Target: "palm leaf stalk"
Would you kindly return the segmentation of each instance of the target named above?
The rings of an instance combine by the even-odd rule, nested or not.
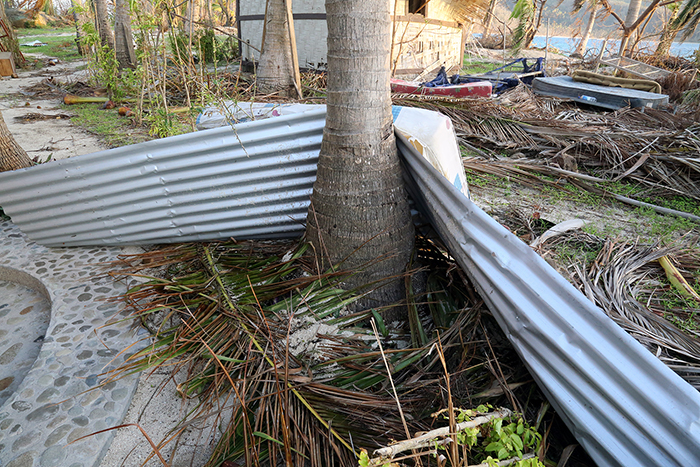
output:
[[[564,245],[584,242],[587,249],[598,249],[597,258],[589,264],[575,262],[566,268],[570,280],[592,301],[602,309],[618,324],[694,387],[700,389],[700,335],[695,330],[700,324],[696,316],[700,309],[700,304],[689,300],[677,300],[684,304],[683,308],[669,306],[669,301],[675,294],[668,281],[659,259],[668,257],[677,264],[689,283],[693,283],[692,274],[700,269],[700,253],[695,249],[673,246],[661,247],[657,244],[645,245],[635,242],[623,242],[598,238],[585,233],[574,232],[546,241],[542,255]],[[684,327],[683,331],[677,327],[679,323]]]
[[[159,266],[162,275],[132,287],[123,298],[134,310],[134,316],[149,323],[156,314],[166,319],[152,327],[152,344],[129,358],[127,364],[111,374],[112,380],[129,373],[167,366],[187,374],[178,389],[183,397],[200,397],[200,404],[188,419],[206,417],[208,412],[231,410],[232,416],[209,465],[243,461],[247,465],[284,462],[296,465],[352,465],[359,448],[373,448],[406,435],[402,422],[396,417],[396,401],[387,391],[388,378],[385,365],[371,330],[366,325],[368,317],[381,317],[382,310],[368,310],[346,315],[346,305],[355,296],[336,287],[347,273],[311,274],[313,264],[306,245],[286,242],[229,242],[170,246],[138,256],[123,259],[129,266],[120,275],[141,280],[149,268]],[[405,331],[391,323],[382,323],[384,352],[404,411],[409,414],[410,431],[426,430],[430,412],[445,405],[444,372],[438,356],[428,354],[439,333],[449,371],[454,373],[455,397],[486,392],[492,383],[487,355],[470,347],[484,345],[477,331],[482,304],[442,250],[426,239],[419,239],[411,274],[425,277],[423,285],[412,285],[409,305],[411,324]]]
[[[623,109],[615,112],[601,113],[586,112],[565,101],[535,96],[522,85],[498,97],[495,101],[475,100],[437,101],[405,96],[394,99],[394,104],[419,107],[440,112],[451,118],[458,138],[466,151],[478,154],[487,163],[508,163],[508,157],[525,158],[529,163],[550,166],[560,163],[563,157],[573,161],[580,171],[584,169],[598,178],[611,181],[627,180],[647,186],[651,193],[659,196],[682,195],[700,201],[700,129],[693,111],[680,111],[675,114],[651,109]]]

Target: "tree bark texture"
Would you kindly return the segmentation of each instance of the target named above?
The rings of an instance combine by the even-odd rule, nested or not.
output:
[[[262,49],[257,75],[257,82],[258,90],[263,93],[278,92],[282,95],[292,96],[294,89],[294,76],[289,32],[285,4],[284,0],[267,0]]]
[[[9,131],[0,112],[0,172],[15,170],[31,166],[32,163],[27,154],[19,145],[15,140]]]
[[[106,4],[106,0],[94,0],[95,11],[97,27],[102,47],[107,47],[111,50],[115,49],[114,35],[113,34],[109,23],[107,6]]]
[[[658,45],[654,53],[655,56],[660,57],[664,57],[669,55],[671,46],[677,35],[683,27],[682,25],[675,25],[675,22],[680,12],[680,7],[677,3],[676,5],[671,5],[671,15],[665,23]]]
[[[10,51],[12,54],[15,65],[18,66],[22,65],[21,60],[22,55],[21,53],[19,44],[14,31],[6,15],[5,9],[4,0],[0,0],[0,18],[5,24],[8,28],[9,32],[9,36],[0,39],[0,42],[5,45],[6,49]],[[5,31],[0,31],[3,33]]]
[[[414,233],[394,137],[389,83],[391,26],[389,0],[326,0],[328,39],[327,115],[317,173],[307,221],[307,237],[311,241],[324,268],[330,266],[358,272],[345,284],[345,288],[354,288],[403,273],[413,250]],[[396,302],[404,296],[403,278],[372,293],[362,305],[377,306]]]
[[[600,7],[600,3],[596,3],[591,6],[591,11],[588,23],[581,39],[575,51],[578,54],[582,56],[585,54],[587,48],[587,44],[590,38],[595,22],[596,15]]]
[[[487,37],[491,34],[491,30],[494,17],[494,13],[496,4],[496,0],[490,0],[489,6],[485,16],[484,23],[484,29],[482,37]]]
[[[133,42],[133,38],[131,26],[131,19],[128,7],[127,0],[115,0],[115,23],[114,27],[115,39],[115,52],[117,61],[119,65],[119,69],[132,68],[136,68],[136,57]]]
[[[619,56],[629,56],[628,45],[631,37],[634,32],[630,27],[634,24],[638,17],[642,6],[642,0],[631,0],[629,4],[624,24],[625,29],[620,45]]]

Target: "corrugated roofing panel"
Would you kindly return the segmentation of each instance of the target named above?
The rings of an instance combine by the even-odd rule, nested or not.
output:
[[[227,127],[186,134],[52,162],[12,172],[0,173],[0,205],[32,240],[48,246],[142,244],[209,240],[231,237],[240,238],[298,236],[303,233],[306,214],[312,189],[325,119],[325,108],[292,115],[237,125],[235,129]]]
[[[413,181],[412,195],[439,233],[462,268],[470,276],[507,336],[550,401],[584,448],[599,466],[659,467],[700,465],[700,394],[618,326],[525,244],[471,202],[442,177],[397,134],[400,150],[404,157]]]

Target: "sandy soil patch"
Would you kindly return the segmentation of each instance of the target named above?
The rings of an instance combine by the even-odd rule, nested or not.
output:
[[[38,157],[42,162],[50,156],[52,161],[108,149],[97,137],[73,125],[65,115],[75,115],[69,108],[62,107],[62,102],[59,98],[51,99],[36,98],[26,89],[51,77],[62,82],[86,79],[85,73],[80,70],[85,62],[72,62],[44,68],[40,70],[19,71],[18,78],[3,78],[0,82],[0,110],[9,129],[20,146],[33,158]]]

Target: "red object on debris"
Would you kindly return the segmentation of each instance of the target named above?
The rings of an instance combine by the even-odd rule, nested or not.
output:
[[[392,92],[405,94],[428,95],[432,95],[458,97],[487,97],[491,95],[492,89],[492,84],[488,81],[480,81],[472,83],[465,83],[456,85],[429,87],[425,87],[420,84],[397,79],[391,79],[391,88]]]

